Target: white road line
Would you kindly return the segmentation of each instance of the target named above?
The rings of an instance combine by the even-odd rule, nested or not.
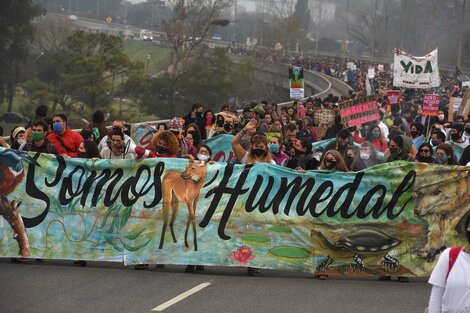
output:
[[[212,284],[210,282],[206,282],[199,285],[179,295],[160,305],[152,309],[151,311],[162,311],[180,301],[181,301],[195,293],[207,287]]]

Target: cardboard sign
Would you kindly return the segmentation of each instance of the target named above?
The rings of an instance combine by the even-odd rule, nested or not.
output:
[[[368,77],[369,79],[373,79],[375,76],[375,68],[372,67],[368,69]]]
[[[321,127],[326,128],[334,124],[335,116],[335,112],[333,109],[321,108],[314,108],[314,121],[315,125],[320,128]]]
[[[372,121],[380,119],[379,109],[376,101],[377,97],[376,95],[369,96],[340,103],[340,112],[341,118],[343,123],[347,125],[346,127],[351,127],[362,124]]]
[[[438,114],[439,109],[440,97],[439,95],[431,94],[425,94],[423,100],[423,111],[422,115],[433,116],[437,116]]]

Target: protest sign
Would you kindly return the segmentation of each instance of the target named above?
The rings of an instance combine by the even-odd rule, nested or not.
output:
[[[451,97],[449,101],[449,106],[448,119],[451,123],[453,120],[453,116],[456,111],[457,113],[462,102],[462,98],[452,97]]]
[[[373,79],[375,76],[375,68],[372,67],[368,69],[368,77],[369,79]]]
[[[431,94],[425,94],[423,98],[423,110],[422,115],[435,116],[439,115],[438,114],[439,109],[440,97],[439,95]]]
[[[319,108],[315,107],[313,116],[314,118],[314,122],[317,127],[322,127],[326,128],[334,124],[335,115],[336,115],[335,111],[333,109],[323,108]]]
[[[358,264],[358,271],[365,275],[429,276],[434,263],[424,263],[423,257],[445,245],[451,246],[464,244],[457,225],[470,210],[470,172],[463,167],[401,162],[383,164],[357,173],[322,171],[298,172],[269,164],[257,164],[253,166],[229,165],[224,163],[206,164],[179,159],[109,160],[68,159],[45,154],[28,154],[14,150],[0,149],[0,164],[4,167],[14,166],[19,176],[7,181],[17,185],[3,187],[0,202],[0,212],[9,219],[0,218],[0,257],[25,257],[46,259],[123,260],[125,264],[148,263],[241,266],[311,272],[320,271],[355,276],[350,264]],[[440,202],[430,201],[437,190],[453,190],[452,201]],[[180,198],[182,189],[192,199]],[[342,249],[342,242],[350,243],[347,249]],[[175,210],[171,203],[179,203]],[[187,202],[195,205],[188,209]]]
[[[394,55],[393,80],[393,86],[397,87],[416,88],[423,88],[440,87],[440,79],[438,65],[438,48],[425,56],[421,57],[412,56],[401,50],[395,48]]]
[[[291,99],[301,99],[305,97],[304,94],[304,89],[303,72],[303,68],[299,67],[294,67],[289,69],[290,89],[290,95]]]
[[[341,120],[347,127],[351,127],[369,122],[371,121],[380,119],[379,111],[376,100],[376,95],[373,95],[362,98],[343,102],[339,104],[340,110]]]
[[[401,92],[398,90],[389,90],[385,93],[387,94],[387,98],[391,105],[392,104],[400,104],[400,98]]]
[[[384,70],[384,65],[382,64],[378,64],[378,66],[377,67],[379,72],[383,72]]]

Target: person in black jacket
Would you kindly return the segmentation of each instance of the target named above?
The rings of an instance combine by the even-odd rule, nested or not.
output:
[[[312,143],[307,137],[303,137],[298,140],[296,140],[293,146],[295,150],[295,154],[291,156],[290,160],[288,161],[286,165],[288,168],[295,169],[300,172],[304,172],[306,170],[313,170],[317,169],[319,165],[319,161],[314,158],[312,154]]]

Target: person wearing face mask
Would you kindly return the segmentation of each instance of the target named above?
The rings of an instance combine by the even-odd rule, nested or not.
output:
[[[318,168],[319,162],[313,157],[312,152],[312,142],[307,138],[303,137],[293,143],[293,147],[295,152],[287,163],[286,166],[289,168],[294,169],[300,172],[303,172],[307,170],[314,170]]]
[[[186,134],[185,139],[184,139],[188,148],[188,157],[189,155],[195,158],[196,158],[200,144],[200,138],[198,132],[194,131],[188,131]]]
[[[465,246],[448,248],[442,252],[437,263],[432,272],[428,282],[432,285],[428,308],[428,313],[455,312],[467,312],[470,307],[470,216],[468,213],[463,224],[463,233],[466,235],[467,243]]]
[[[111,148],[107,147],[103,148],[100,152],[101,159],[133,159],[135,158],[134,154],[128,152],[128,148],[124,142],[124,135],[121,130],[115,130],[111,133]]]
[[[237,161],[241,164],[257,164],[261,163],[276,164],[276,162],[272,159],[272,155],[269,149],[266,136],[262,134],[256,133],[256,129],[258,122],[256,119],[251,119],[246,125],[233,139],[231,144]],[[241,139],[245,136],[251,137],[250,142],[250,147],[247,152],[241,145]],[[259,269],[257,268],[247,267],[247,274],[251,276],[255,276],[259,274]]]
[[[197,153],[196,159],[200,161],[201,162],[210,163],[208,162],[213,162],[211,157],[212,155],[212,151],[210,147],[206,145],[202,144],[204,145],[201,145]]]
[[[469,145],[469,142],[464,139],[463,137],[464,129],[464,125],[456,123],[453,123],[451,126],[449,136],[450,134],[450,140],[445,143],[449,145],[450,145],[456,153],[460,156],[465,148]]]
[[[232,143],[232,148],[235,154],[236,159],[239,163],[244,164],[251,164],[264,163],[277,164],[272,158],[272,153],[269,151],[267,139],[263,134],[256,134],[256,126],[258,121],[256,119],[252,119],[242,130],[242,131],[233,138]],[[244,149],[240,143],[243,136],[251,136],[250,144],[251,145],[248,151]]]
[[[433,148],[434,146],[434,148],[440,144],[445,142],[445,135],[440,129],[436,128],[431,131],[431,139],[429,143],[430,143]]]
[[[23,146],[22,151],[31,151],[43,153],[48,153],[56,155],[59,153],[56,147],[48,141],[46,137],[47,134],[48,124],[41,120],[39,120],[32,123],[31,127],[32,137],[32,142],[27,144]]]
[[[373,144],[367,141],[360,144],[359,154],[355,158],[351,166],[351,170],[356,172],[382,163],[382,159],[378,156]]]
[[[180,150],[180,146],[176,137],[171,131],[160,131],[153,135],[151,142],[152,150],[155,153],[157,158],[177,158]]]
[[[428,143],[424,143],[419,147],[418,152],[418,153],[415,160],[416,162],[429,163],[436,163],[436,160],[432,157],[433,151],[432,146]]]
[[[101,157],[98,147],[94,141],[90,140],[86,140],[84,141],[83,141],[79,148],[77,152],[77,157],[79,158],[100,159]]]
[[[446,115],[444,111],[443,110],[439,110],[438,112],[436,124],[437,123],[441,125],[443,125],[447,123]]]
[[[25,135],[26,131],[24,127],[18,126],[17,126],[13,128],[11,132],[10,139],[11,144],[10,148],[18,150],[26,144],[26,139]]]
[[[195,123],[200,129],[204,129],[205,123],[203,119],[203,105],[199,103],[194,103],[191,108],[190,112],[183,116],[184,124],[184,129],[186,129],[189,124]]]
[[[282,166],[286,166],[287,161],[289,160],[289,156],[281,150],[281,138],[278,136],[272,136],[270,139],[269,145],[268,145],[273,157],[273,159],[276,163],[278,165]]]
[[[328,170],[337,171],[348,172],[348,169],[345,162],[343,158],[339,152],[335,150],[330,150],[326,152],[318,169],[321,170]]]
[[[387,142],[381,129],[378,125],[377,125],[370,127],[363,142],[366,141],[371,142],[374,146],[376,151],[385,152],[388,147],[387,146]],[[388,134],[388,129],[387,132]]]
[[[83,137],[78,133],[72,130],[67,127],[67,119],[66,115],[62,114],[55,114],[53,117],[53,132],[48,135],[47,138],[57,149],[60,155],[65,155],[69,157],[76,157],[78,148],[83,141]]]
[[[470,145],[470,119],[466,119],[468,120],[465,120],[464,127],[463,139],[469,143]]]
[[[345,163],[348,169],[352,171],[353,170],[352,167],[354,160],[359,157],[359,149],[357,146],[353,145],[348,148],[346,154],[344,158]]]
[[[207,138],[211,129],[213,128],[216,122],[216,117],[213,111],[211,110],[206,110],[203,117],[203,121],[205,122],[205,126],[201,131],[201,137],[203,137],[205,138],[201,140],[203,140]],[[204,134],[202,134],[202,133],[206,133]]]
[[[465,166],[470,166],[470,144],[463,152],[459,160],[460,165]]]
[[[412,143],[410,138],[402,135],[398,135],[390,138],[389,149],[384,153],[385,163],[401,160],[406,161],[414,161],[414,155],[411,150],[412,148]]]
[[[441,144],[436,147],[436,163],[443,165],[459,165],[459,163],[457,159],[451,146],[445,143]]]

